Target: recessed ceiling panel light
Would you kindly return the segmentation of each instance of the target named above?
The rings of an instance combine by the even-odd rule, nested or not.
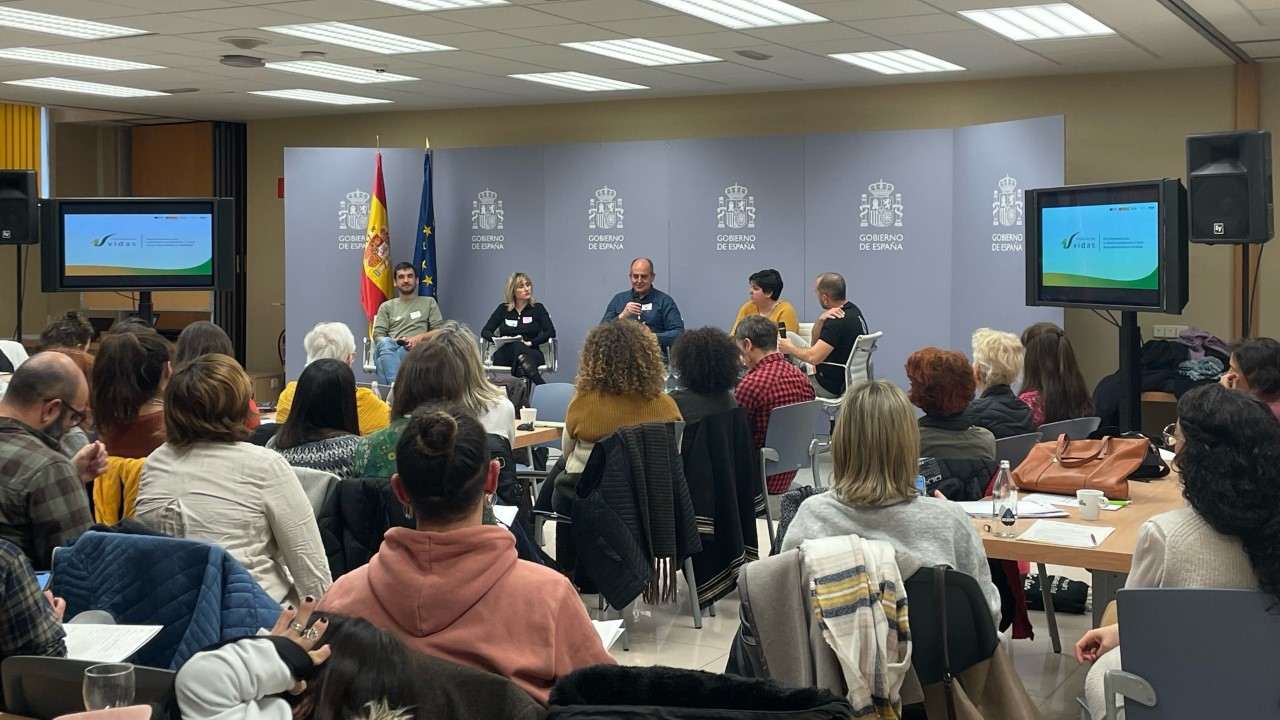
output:
[[[721,61],[720,58],[641,38],[562,43],[563,46],[598,54],[646,66],[658,66]]]
[[[112,25],[74,18],[25,10],[0,5],[0,25],[21,30],[52,34],[83,39],[99,39],[148,34],[144,30]]]
[[[292,72],[346,82],[364,84],[407,81],[418,80],[415,77],[322,61],[290,61],[286,62],[266,62],[265,68]]]
[[[645,89],[650,89],[645,86],[578,72],[548,72],[548,73],[514,74],[508,77],[588,92]]]
[[[0,49],[0,58],[29,62],[42,63],[81,68],[109,71],[152,69],[164,69],[160,66],[118,59],[62,52],[40,48],[19,47]]]
[[[505,0],[376,0],[382,3],[420,11],[433,11],[470,8],[510,4]]]
[[[1112,35],[1115,31],[1069,3],[1054,4],[962,11],[959,14],[1015,41],[1022,41]]]
[[[395,54],[439,51],[456,49],[448,46],[341,22],[322,22],[316,23],[265,27],[260,29],[337,45],[345,46],[381,54]]]
[[[915,50],[895,50],[887,51],[832,54],[830,57],[886,75],[957,71],[964,71],[964,67],[949,62]]]
[[[285,90],[250,91],[249,94],[295,100],[323,103],[337,105],[351,105],[391,103],[391,100],[326,92],[306,89],[287,89]]]
[[[21,80],[6,81],[4,84],[78,93],[117,97],[133,97],[162,96],[168,94],[163,92],[106,84],[55,77],[46,77]]]
[[[825,22],[826,18],[779,0],[652,0],[661,5],[734,29],[756,28],[808,23]]]

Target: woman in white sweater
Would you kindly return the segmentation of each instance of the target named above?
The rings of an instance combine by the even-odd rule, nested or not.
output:
[[[1189,507],[1151,517],[1141,528],[1125,588],[1195,588],[1260,589],[1280,598],[1280,557],[1274,550],[1280,546],[1280,427],[1269,407],[1256,399],[1215,384],[1200,387],[1185,394],[1178,403],[1175,468],[1180,473]],[[1103,678],[1107,670],[1121,668],[1119,624],[1111,624],[1087,632],[1074,648],[1078,662],[1095,662],[1086,678],[1086,698],[1093,718],[1105,717]]]
[[[900,388],[883,379],[862,385],[845,393],[832,437],[834,477],[832,490],[809,498],[802,504],[788,528],[781,547],[785,551],[801,545],[805,540],[852,534],[868,539],[883,540],[894,546],[896,552],[912,555],[923,567],[945,564],[977,579],[995,620],[999,621],[1000,597],[991,579],[983,545],[966,512],[959,505],[945,499],[919,496],[914,483],[918,469],[920,437],[912,405]]]
[[[308,596],[318,599],[333,581],[312,508],[293,470],[279,454],[243,441],[251,387],[249,378],[235,360],[225,355],[211,354],[200,357],[175,371],[165,391],[165,425],[167,441],[149,455],[141,473],[135,518],[153,529],[177,537],[196,539],[220,544],[252,574],[271,598],[296,604]]]

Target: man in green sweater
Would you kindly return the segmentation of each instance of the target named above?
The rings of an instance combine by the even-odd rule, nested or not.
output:
[[[394,267],[394,278],[399,297],[384,301],[374,317],[373,336],[376,344],[375,355],[376,374],[379,382],[388,385],[394,382],[403,356],[416,344],[430,338],[445,323],[436,298],[418,295],[418,278],[416,270],[412,264],[403,261]]]

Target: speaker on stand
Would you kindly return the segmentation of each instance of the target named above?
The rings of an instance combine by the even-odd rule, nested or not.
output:
[[[17,316],[14,340],[21,342],[24,292],[24,266],[22,245],[36,244],[39,240],[38,199],[35,170],[0,170],[0,245],[15,245],[16,299],[15,307]]]
[[[1189,237],[1191,243],[1243,245],[1241,276],[1241,314],[1244,337],[1249,336],[1252,326],[1252,297],[1249,266],[1250,254],[1249,245],[1266,243],[1273,236],[1274,208],[1272,192],[1271,135],[1269,131],[1246,130],[1192,135],[1186,139],[1189,222]],[[1259,267],[1262,251],[1258,251]]]

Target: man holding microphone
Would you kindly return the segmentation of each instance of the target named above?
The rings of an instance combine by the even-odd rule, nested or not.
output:
[[[678,306],[670,296],[652,286],[656,274],[651,259],[642,257],[634,259],[630,266],[631,290],[621,292],[614,296],[608,305],[601,322],[630,319],[642,322],[655,334],[665,356],[674,340],[685,330]]]

